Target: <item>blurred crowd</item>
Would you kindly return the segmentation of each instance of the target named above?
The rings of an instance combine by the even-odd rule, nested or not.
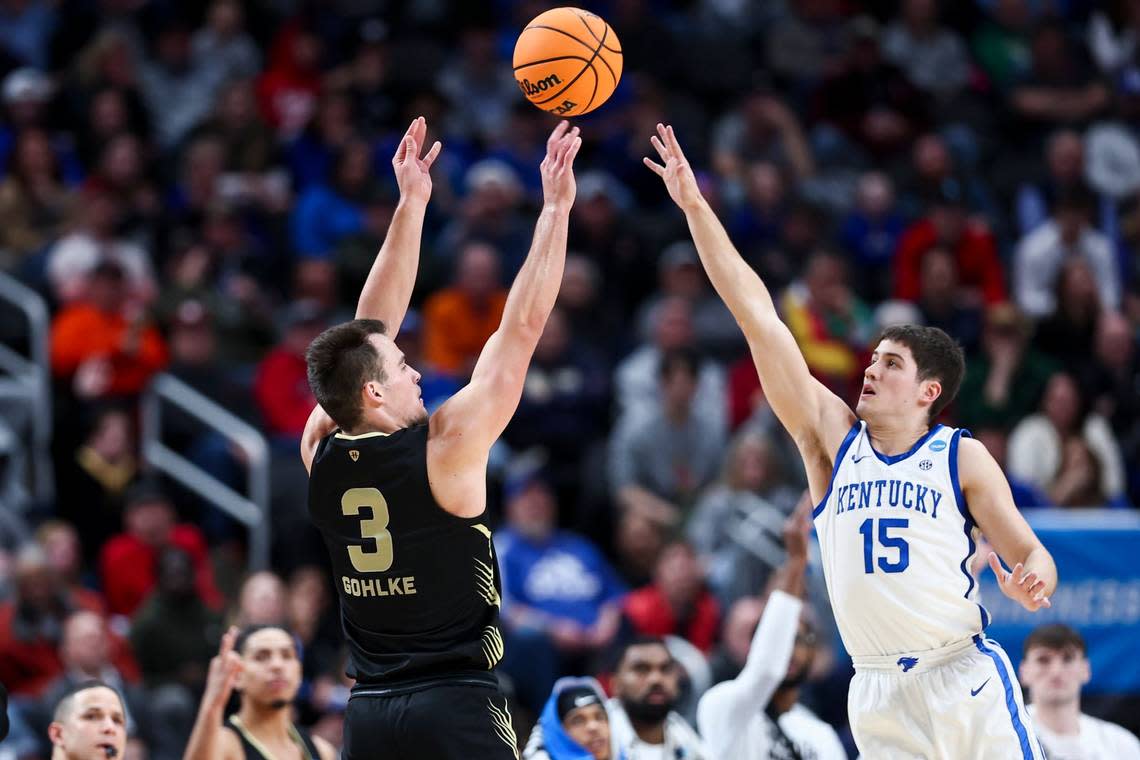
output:
[[[638,635],[670,637],[694,694],[740,669],[763,605],[757,599],[785,558],[781,527],[805,488],[804,469],[766,402],[741,331],[709,287],[682,219],[642,160],[657,121],[672,122],[732,240],[768,284],[814,375],[842,396],[853,398],[877,330],[903,321],[937,325],[959,340],[969,356],[962,392],[941,421],[971,428],[1003,466],[1021,508],[1140,505],[1140,1],[1088,0],[600,0],[589,7],[611,23],[624,48],[625,75],[609,103],[584,119],[565,277],[515,417],[493,455],[489,505],[504,581],[505,665],[521,721],[535,720],[560,675],[608,674],[615,648]],[[418,371],[429,410],[461,387],[501,314],[507,288],[526,254],[541,198],[538,167],[553,118],[525,102],[509,69],[516,32],[551,1],[221,0],[0,0],[0,270],[40,293],[49,305],[56,500],[24,508],[33,538],[0,540],[0,679],[14,695],[13,757],[44,758],[52,695],[96,674],[126,694],[135,757],[179,758],[222,627],[230,623],[288,625],[301,644],[300,720],[336,743],[348,686],[323,548],[307,524],[298,440],[314,401],[305,379],[304,348],[325,327],[349,317],[399,197],[389,162],[411,119],[426,116],[429,142],[441,139],[413,308],[400,332],[400,347]],[[272,448],[272,571],[245,577],[246,532],[226,512],[144,468],[139,447],[139,396],[158,372],[169,373],[263,430]],[[165,423],[165,442],[225,483],[242,488],[245,459],[218,434],[174,414]],[[821,587],[808,595],[821,610],[820,657],[805,699],[839,730],[845,725],[846,663],[836,657]],[[18,318],[0,305],[0,338],[19,351],[28,348]]]

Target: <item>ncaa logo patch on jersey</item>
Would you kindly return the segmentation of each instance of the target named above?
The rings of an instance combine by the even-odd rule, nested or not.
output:
[[[938,452],[942,451],[946,448],[948,444],[943,440],[936,440],[931,443],[929,447],[931,451]]]
[[[928,459],[924,459],[919,462],[919,466],[920,470],[925,471],[929,471],[933,465],[932,461]]]
[[[359,451],[355,449],[351,449],[348,453],[353,462],[358,461],[360,455]]]

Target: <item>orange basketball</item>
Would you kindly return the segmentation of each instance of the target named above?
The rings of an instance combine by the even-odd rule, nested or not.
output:
[[[596,109],[610,97],[619,82],[622,71],[622,54],[619,41],[610,26],[599,16],[577,8],[562,7],[547,11],[534,18],[520,34],[515,46],[513,60],[514,75],[521,90],[532,104],[557,116],[578,116]]]

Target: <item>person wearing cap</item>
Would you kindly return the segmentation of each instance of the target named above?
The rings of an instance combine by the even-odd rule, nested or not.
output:
[[[501,258],[503,276],[509,280],[519,271],[528,251],[530,235],[529,223],[521,211],[526,200],[525,189],[517,172],[508,162],[495,158],[487,158],[473,164],[464,175],[465,193],[459,211],[440,233],[436,249],[447,252],[447,262],[455,261],[453,252],[476,241],[484,243],[497,250]]]
[[[603,691],[595,679],[566,677],[557,681],[522,754],[523,760],[626,760],[626,756],[614,744]]]
[[[1006,286],[994,236],[983,223],[968,218],[964,182],[956,177],[946,177],[926,189],[927,213],[904,232],[894,259],[895,297],[913,302],[918,300],[921,290],[922,255],[937,244],[947,248],[956,259],[961,287],[974,291],[985,304],[990,305],[1006,300]]]
[[[574,666],[585,667],[592,654],[607,646],[617,633],[620,616],[619,604],[626,587],[597,547],[587,539],[557,527],[557,505],[553,492],[540,469],[526,461],[508,476],[504,491],[506,523],[493,537],[502,574],[502,618],[505,626],[506,652],[502,668],[513,680],[519,699],[531,709],[538,709],[558,674]]]
[[[1039,319],[1050,316],[1057,306],[1055,285],[1066,260],[1079,257],[1087,263],[1094,277],[1101,307],[1114,310],[1120,307],[1122,296],[1121,272],[1111,240],[1090,223],[1094,197],[1086,185],[1078,183],[1059,189],[1054,198],[1051,218],[1021,239],[1014,252],[1012,280],[1015,300],[1023,311],[1032,318]]]

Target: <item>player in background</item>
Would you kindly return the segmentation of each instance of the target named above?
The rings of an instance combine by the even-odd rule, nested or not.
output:
[[[501,582],[490,531],[485,524],[486,470],[490,449],[516,410],[530,362],[562,281],[570,209],[576,196],[573,162],[582,141],[565,121],[551,132],[540,168],[544,200],[528,255],[510,290],[498,330],[486,341],[469,383],[429,417],[420,397],[419,377],[394,342],[415,282],[423,210],[431,191],[430,164],[440,148],[436,144],[423,160],[418,158],[425,128],[421,119],[411,126],[393,162],[402,194],[395,219],[364,286],[354,321],[330,328],[312,342],[307,355],[309,381],[318,402],[303,433],[301,455],[309,474],[309,513],[329,549],[349,654],[349,675],[357,680],[346,710],[344,758],[372,758],[381,745],[395,758],[516,758],[516,740],[505,701],[493,671],[504,653],[499,621]]]
[[[52,721],[47,730],[52,746],[51,760],[101,760],[124,757],[127,739],[125,710],[119,693],[101,681],[89,680],[78,684],[63,695],[55,708]]]
[[[1030,699],[1029,711],[1033,718],[1040,740],[1050,760],[1140,760],[1140,740],[1124,728],[1082,713],[1080,707],[1080,692],[1091,676],[1086,644],[1078,632],[1062,624],[1051,624],[1036,628],[1025,640],[1019,672],[1021,680],[1028,690]]]
[[[257,625],[241,630],[232,628],[223,635],[218,654],[211,660],[206,685],[196,721],[183,756],[184,760],[336,760],[336,749],[322,738],[311,736],[293,723],[292,705],[301,684],[302,676],[296,640],[291,632],[277,625]],[[241,693],[240,708],[223,726],[224,713],[231,694],[235,688]]]
[[[702,193],[671,127],[659,126],[651,141],[662,163],[645,158],[646,165],[662,178],[672,199],[683,211],[706,273],[744,331],[768,402],[797,445],[807,470],[825,577],[836,622],[856,670],[849,694],[849,719],[862,755],[877,758],[1041,758],[1010,662],[997,644],[982,637],[989,616],[977,601],[977,581],[969,569],[978,528],[1013,569],[1007,573],[993,552],[989,559],[1003,592],[1032,612],[1046,605],[1058,579],[1054,562],[1014,505],[1004,474],[983,446],[964,433],[933,422],[955,396],[965,368],[960,347],[936,328],[908,326],[887,330],[871,357],[855,411],[813,378],[791,333],[781,321],[766,286],[735,249]]]
[[[845,760],[847,754],[833,728],[798,703],[799,687],[808,675],[814,651],[814,632],[803,616],[809,523],[807,515],[810,506],[805,498],[786,522],[784,529],[785,562],[774,574],[770,584],[771,590],[752,641],[744,667],[736,678],[714,685],[699,700],[697,713],[698,725],[710,758],[813,758],[817,760]]]

